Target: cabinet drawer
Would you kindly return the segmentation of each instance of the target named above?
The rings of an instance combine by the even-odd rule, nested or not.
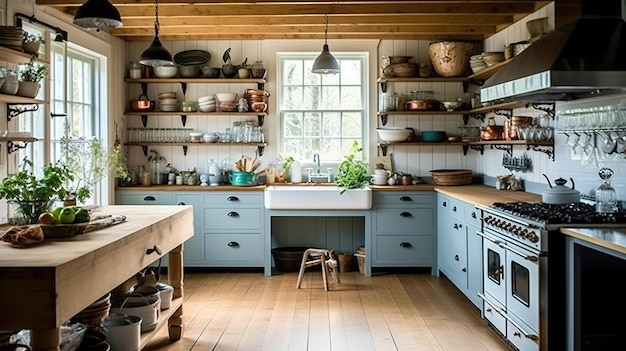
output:
[[[375,238],[375,247],[373,261],[373,266],[433,266],[434,256],[433,236],[392,235],[377,235]]]
[[[262,217],[261,210],[257,208],[204,208],[204,228],[207,230],[261,230],[262,222]]]
[[[263,250],[264,246],[263,239],[261,234],[205,234],[205,251],[206,259],[213,265],[236,266],[262,266],[264,262]]]
[[[430,234],[434,234],[435,229],[434,218],[434,210],[431,208],[418,208],[396,209],[377,209],[375,214],[376,224],[374,229],[377,234],[391,233]]]
[[[374,204],[379,205],[383,204],[390,205],[413,206],[411,205],[432,205],[434,201],[434,194],[430,192],[418,192],[420,193],[412,192],[407,193],[399,192],[380,192],[376,191],[374,194]]]
[[[117,191],[116,194],[116,204],[125,205],[174,205],[174,198],[173,194],[160,192],[140,193],[131,193],[121,192]]]
[[[482,211],[469,204],[467,204],[466,203],[464,213],[465,211],[465,221],[467,225],[470,225],[474,227],[479,228],[481,227],[481,217]]]
[[[241,206],[259,206],[259,208],[263,206],[263,196],[262,192],[254,192],[218,192],[214,194],[208,194],[204,196],[204,202],[206,207],[222,207],[226,206],[230,208]]]
[[[442,263],[442,267],[446,267],[444,272],[453,284],[460,290],[464,292],[467,288],[467,275],[466,260],[465,253],[455,247],[450,250],[444,250],[443,257],[439,257]]]
[[[460,220],[460,221],[464,221],[465,219],[464,210],[466,205],[462,202],[454,199],[450,199],[450,207],[449,205],[450,215],[453,217]]]
[[[440,224],[438,231],[442,236],[441,240],[442,244],[454,246],[458,249],[466,248],[466,229],[464,224],[454,218],[449,221],[446,221]]]

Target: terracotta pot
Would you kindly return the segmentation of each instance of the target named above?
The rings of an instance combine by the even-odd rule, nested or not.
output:
[[[40,83],[19,81],[18,89],[16,95],[20,96],[25,97],[33,98],[36,97],[40,88]]]

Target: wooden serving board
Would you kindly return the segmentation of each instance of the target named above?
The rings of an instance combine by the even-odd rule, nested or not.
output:
[[[103,216],[95,216],[89,221],[91,222],[74,224],[62,224],[40,225],[44,233],[44,238],[54,238],[69,237],[94,231],[118,224],[123,222],[126,220],[126,216],[122,215],[107,215]]]

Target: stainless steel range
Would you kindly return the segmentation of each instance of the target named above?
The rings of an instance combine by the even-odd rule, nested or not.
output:
[[[513,202],[511,203],[494,203],[491,207],[477,206],[483,211],[481,232],[476,233],[483,238],[483,294],[479,295],[483,301],[482,315],[515,347],[521,351],[558,350],[563,349],[565,340],[565,277],[564,236],[557,232],[560,227],[608,227],[623,226],[626,221],[626,216],[621,212],[609,215],[597,214],[594,206],[582,202],[563,205],[555,205],[540,203]]]

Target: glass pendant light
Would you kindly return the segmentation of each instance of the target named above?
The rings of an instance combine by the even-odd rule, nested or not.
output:
[[[100,30],[105,29],[117,28],[122,26],[122,23],[120,14],[116,7],[107,0],[87,0],[83,5],[79,7],[73,20],[73,23],[83,28]]]
[[[325,29],[324,38],[325,40],[322,52],[320,54],[314,62],[312,69],[312,73],[325,74],[336,74],[340,72],[340,67],[338,62],[332,55],[329,50],[327,42],[328,21],[328,17],[329,16],[325,15]]]
[[[154,37],[153,41],[149,47],[141,54],[139,61],[142,65],[154,66],[170,64],[173,64],[171,55],[168,51],[162,44],[159,39],[159,32],[158,9],[158,0],[155,0],[155,14]]]

